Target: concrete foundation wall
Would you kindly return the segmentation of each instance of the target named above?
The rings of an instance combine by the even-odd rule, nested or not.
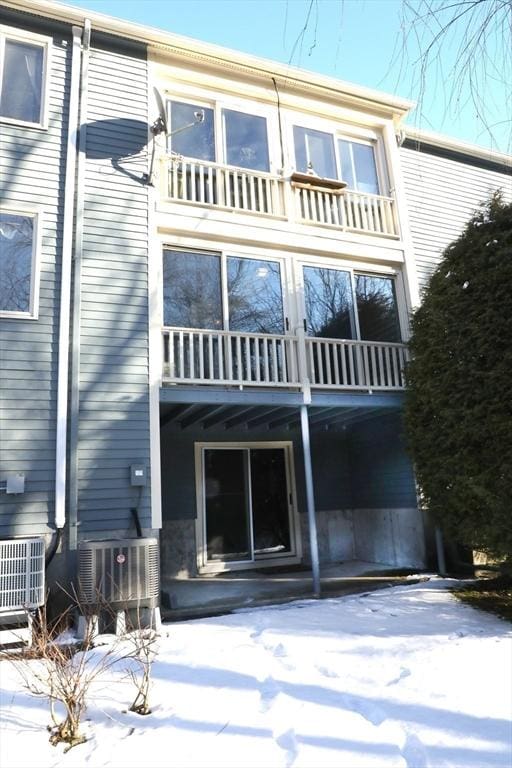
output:
[[[424,530],[421,513],[415,508],[404,508],[402,509],[361,509],[353,511],[354,549],[356,559],[402,567],[424,567],[426,558]]]

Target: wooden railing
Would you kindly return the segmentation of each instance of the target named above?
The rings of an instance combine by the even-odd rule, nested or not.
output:
[[[208,205],[279,217],[284,217],[283,179],[272,174],[176,156],[168,156],[165,160],[163,177],[164,181],[163,196],[170,200]]]
[[[269,335],[176,328],[164,328],[163,333],[164,350],[163,381],[177,383],[237,385],[247,386],[300,387],[300,381],[298,376],[297,339],[291,336]]]
[[[408,357],[407,347],[400,343],[377,342],[259,334],[179,328],[163,328],[163,382],[178,384],[211,384],[235,386],[336,389],[341,390],[400,390],[404,388],[403,370]]]
[[[295,195],[297,210],[297,217],[305,222],[324,225],[328,225],[358,232],[396,237],[398,232],[395,214],[394,198],[371,194],[363,194],[351,191],[333,191],[310,188],[301,184],[295,188]]]

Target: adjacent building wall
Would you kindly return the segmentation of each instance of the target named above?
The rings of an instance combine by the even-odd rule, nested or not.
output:
[[[512,169],[466,155],[449,153],[438,148],[408,140],[400,150],[410,225],[420,289],[424,288],[439,262],[443,249],[457,238],[474,212],[498,189],[502,189],[506,199],[512,200]]]
[[[48,130],[44,130],[5,123],[1,125],[0,156],[0,198],[2,203],[15,207],[40,208],[42,219],[42,249],[40,262],[39,319],[0,319],[0,412],[1,426],[0,449],[0,482],[10,474],[25,474],[25,493],[18,495],[7,495],[0,490],[0,538],[38,535],[50,532],[54,527],[56,409],[60,283],[62,248],[64,171],[66,158],[68,109],[71,51],[70,28],[53,22],[50,27],[43,21],[2,9],[2,23],[52,37]]]

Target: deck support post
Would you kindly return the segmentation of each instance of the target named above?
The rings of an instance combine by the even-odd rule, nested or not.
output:
[[[301,413],[301,428],[304,462],[307,509],[313,581],[313,589],[315,597],[320,597],[321,589],[316,521],[313,479],[311,456],[310,436],[308,414],[308,410],[306,405],[302,405],[300,409]]]

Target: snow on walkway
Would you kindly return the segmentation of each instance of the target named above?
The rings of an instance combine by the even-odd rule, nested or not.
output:
[[[435,580],[360,595],[248,610],[227,616],[165,625],[154,670],[153,713],[145,718],[125,711],[134,695],[127,681],[109,680],[96,691],[83,728],[89,740],[64,755],[62,746],[48,745],[48,705],[23,691],[17,673],[7,661],[0,662],[0,768],[108,766],[119,767],[228,767],[404,768],[511,768],[512,756],[512,626],[460,603],[447,591],[448,581]]]

